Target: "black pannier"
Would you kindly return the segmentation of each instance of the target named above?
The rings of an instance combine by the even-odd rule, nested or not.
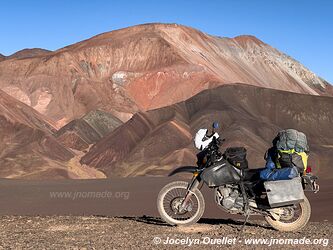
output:
[[[248,163],[246,157],[247,153],[246,148],[242,147],[229,147],[231,148],[227,148],[224,154],[226,159],[234,166],[240,169],[247,169],[248,167]]]
[[[219,186],[226,184],[230,184],[237,183],[240,181],[240,170],[231,165],[229,162],[224,159],[221,160],[216,162],[211,166],[205,169],[202,174],[201,177],[206,184],[210,187],[214,187]]]
[[[278,159],[282,169],[283,168],[291,167],[293,166],[292,161],[292,155],[287,153],[279,152],[278,151],[279,157]]]
[[[295,166],[296,167],[297,167],[299,173],[302,174],[303,174],[305,168],[304,165],[302,158],[302,156],[297,154],[298,153],[293,153],[291,154],[282,152],[278,152],[279,156],[279,158],[278,158],[281,168],[286,168]]]

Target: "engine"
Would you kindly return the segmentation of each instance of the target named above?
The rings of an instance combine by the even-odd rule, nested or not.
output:
[[[241,195],[239,189],[232,185],[227,185],[216,188],[215,197],[217,203],[225,209],[232,213],[233,212],[238,213],[239,211],[243,209],[244,204],[242,195]]]

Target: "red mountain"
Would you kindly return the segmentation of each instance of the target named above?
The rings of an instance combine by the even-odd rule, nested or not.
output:
[[[102,34],[53,52],[39,53],[35,56],[15,58],[5,60],[0,63],[0,88],[19,100],[27,104],[56,122],[58,128],[92,110],[100,109],[111,113],[123,121],[127,121],[135,112],[148,110],[170,105],[187,99],[203,90],[225,84],[244,83],[252,85],[315,95],[332,95],[333,91],[331,86],[295,60],[266,44],[253,36],[241,36],[233,38],[223,38],[212,36],[191,28],[175,24],[145,24]]]
[[[24,59],[34,57],[42,56],[47,54],[52,51],[39,48],[34,48],[30,49],[25,49],[18,51],[15,53],[5,58],[8,59]]]
[[[61,145],[53,135],[56,131],[47,118],[37,112],[30,107],[16,100],[12,97],[0,90],[0,167],[0,178],[7,178],[44,179],[73,178],[87,178],[104,177],[100,173],[87,167],[82,167],[77,161],[73,152]]]
[[[0,138],[1,142],[0,151],[0,173],[1,177],[13,178],[32,177],[36,175],[43,176],[61,175],[66,177],[66,170],[60,165],[75,156],[71,152],[66,149],[53,138],[52,134],[55,130],[46,117],[44,117],[30,107],[24,104],[19,102],[12,97],[1,91],[0,92]],[[51,165],[58,165],[58,169],[51,169]]]
[[[0,148],[0,177],[18,178],[102,178],[106,176],[163,175],[176,166],[184,164],[193,164],[195,152],[192,143],[192,136],[199,127],[208,127],[213,120],[218,120],[223,128],[220,132],[228,138],[227,145],[244,145],[248,147],[251,166],[263,166],[262,155],[279,129],[291,127],[301,130],[309,136],[313,162],[317,165],[316,172],[323,177],[332,178],[328,163],[333,160],[332,143],[333,137],[331,133],[333,89],[331,85],[290,57],[252,36],[240,36],[233,38],[224,38],[208,35],[192,28],[174,24],[146,24],[105,33],[52,52],[40,49],[28,49],[20,51],[8,57],[0,56],[0,139],[4,142]]]
[[[6,59],[6,56],[5,56],[1,54],[0,55],[0,61],[2,61]]]

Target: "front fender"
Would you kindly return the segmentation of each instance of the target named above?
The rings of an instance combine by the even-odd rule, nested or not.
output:
[[[198,169],[198,167],[194,166],[184,166],[177,168],[172,171],[168,176],[172,176],[179,173],[184,172],[193,173],[197,171]]]

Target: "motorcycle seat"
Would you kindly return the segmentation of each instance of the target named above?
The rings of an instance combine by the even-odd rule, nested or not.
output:
[[[244,172],[244,179],[242,180],[249,182],[256,182],[260,180],[260,172],[265,168],[258,168],[254,169],[245,169]]]

